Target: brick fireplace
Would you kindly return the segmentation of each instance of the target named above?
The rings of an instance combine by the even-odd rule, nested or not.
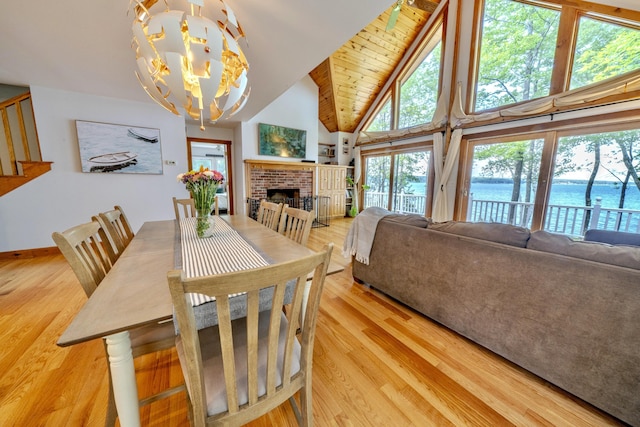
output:
[[[268,198],[268,190],[297,190],[299,198],[314,196],[315,164],[247,160],[246,177],[248,193],[248,197],[257,199]]]
[[[317,166],[315,163],[297,162],[286,162],[251,160],[245,160],[245,180],[247,191],[247,215],[255,219],[261,199],[267,199],[273,194],[277,194],[281,197],[286,197],[284,202],[292,207],[316,212],[313,227],[328,226],[330,222],[329,207],[330,197],[315,195]]]

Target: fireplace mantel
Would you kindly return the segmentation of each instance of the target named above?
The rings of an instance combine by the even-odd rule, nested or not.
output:
[[[262,160],[248,159],[243,161],[247,164],[249,169],[254,168],[267,169],[290,170],[307,170],[314,171],[317,165],[316,163],[300,162],[288,162],[269,160]]]

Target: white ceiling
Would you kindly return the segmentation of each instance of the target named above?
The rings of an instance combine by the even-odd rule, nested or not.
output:
[[[131,47],[131,27],[132,15],[128,14],[129,0],[2,0],[0,7],[0,84],[38,86],[144,102],[154,103],[139,84],[135,75],[135,55]],[[228,0],[227,4],[232,8],[244,30],[249,47],[246,52],[250,65],[251,95],[243,110],[233,117],[233,121],[248,120],[298,81],[392,4],[394,0]],[[217,7],[217,0],[207,0],[207,4]]]
[[[127,14],[130,0],[3,0],[0,6],[0,84],[38,86],[144,102],[153,103],[138,83],[134,73],[135,59],[131,44],[131,16]],[[231,119],[235,121],[248,120],[298,81],[392,4],[395,0],[228,0],[227,4],[233,9],[246,34],[249,47],[246,53],[250,63],[251,96],[244,109]],[[601,0],[602,3],[639,10],[639,0]],[[218,6],[217,0],[207,0],[207,4]]]

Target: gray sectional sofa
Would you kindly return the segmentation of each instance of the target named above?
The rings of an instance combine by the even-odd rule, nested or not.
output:
[[[640,426],[640,247],[611,245],[591,242],[575,242],[567,237],[540,231],[531,233],[526,229],[503,224],[451,222],[429,225],[426,219],[416,216],[389,215],[378,222],[368,265],[353,260],[353,277],[374,287],[434,320],[627,423]]]

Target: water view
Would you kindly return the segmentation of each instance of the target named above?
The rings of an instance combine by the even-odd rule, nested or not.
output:
[[[617,182],[609,181],[596,181],[591,191],[592,207],[586,209],[585,194],[587,180],[556,179],[552,185],[544,225],[545,230],[579,237],[588,228],[594,228],[634,232],[640,232],[640,192],[635,185],[627,186],[623,209],[618,207],[620,202],[621,185]],[[530,227],[533,213],[533,203],[517,202],[510,202],[513,184],[506,179],[491,180],[486,178],[477,178],[472,182],[470,190],[471,194],[467,220],[511,223],[515,225]],[[426,189],[425,182],[411,183],[410,190],[411,195],[406,194],[397,197],[394,206],[397,211],[420,213],[424,207],[423,202]],[[367,199],[373,205],[386,206],[386,200],[376,200],[373,193]]]
[[[559,182],[552,185],[549,201],[550,205],[577,206],[585,206],[585,196],[586,182],[580,182],[576,181],[571,183]],[[509,201],[511,197],[512,184],[508,183],[482,183],[472,182],[470,192],[475,200]],[[619,208],[620,185],[614,182],[597,182],[593,187],[591,192],[592,202],[592,206],[597,198],[602,198],[601,206],[609,208]],[[640,192],[635,185],[629,185],[626,191],[624,209],[636,210],[640,210]]]

